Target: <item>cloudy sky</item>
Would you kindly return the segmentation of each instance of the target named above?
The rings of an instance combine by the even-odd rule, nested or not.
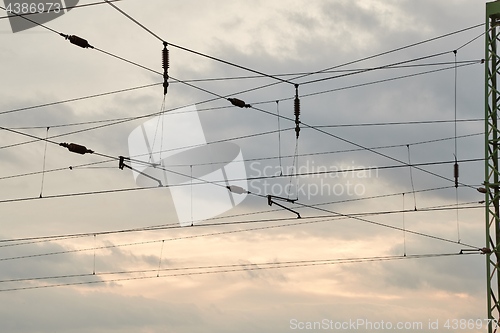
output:
[[[162,42],[106,3],[74,9],[45,24],[54,31],[38,27],[14,33],[6,16],[0,17],[0,71],[2,87],[0,91],[0,222],[0,327],[9,332],[298,332],[309,323],[360,323],[343,331],[370,332],[365,322],[422,325],[405,331],[433,332],[428,323],[450,324],[449,332],[465,331],[453,326],[453,320],[474,320],[473,332],[485,332],[487,316],[485,258],[480,254],[457,255],[461,250],[485,247],[483,196],[475,190],[484,180],[483,152],[484,110],[484,1],[335,0],[209,1],[124,0],[114,4],[170,44],[170,85],[164,98],[161,59]],[[145,158],[136,152],[146,141],[155,153],[144,161],[161,163],[160,169],[144,168],[146,174],[161,177],[163,188],[150,179],[136,180],[131,169],[119,170],[117,156]],[[301,132],[297,142],[294,130],[294,84],[299,84]],[[100,154],[78,155],[52,143],[78,143]],[[56,33],[83,37],[96,49],[81,49]],[[298,199],[295,203],[273,199],[292,211],[268,205],[267,195]],[[460,187],[454,188],[453,165],[455,153],[460,165]],[[238,97],[253,108],[237,108],[222,97]],[[231,184],[246,188],[251,194],[231,194],[223,187]],[[186,51],[179,46],[226,61],[220,62]],[[193,226],[179,227],[183,216],[192,221]],[[116,57],[144,66],[139,68]],[[36,139],[49,136],[51,143]],[[83,0],[78,5],[95,3]]]

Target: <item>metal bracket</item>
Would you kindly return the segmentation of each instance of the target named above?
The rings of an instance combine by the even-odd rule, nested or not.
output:
[[[124,163],[125,157],[123,156],[119,156],[119,169],[121,170],[125,169],[123,168],[125,167],[134,171],[146,177],[158,182],[159,183],[158,187],[162,187],[163,186],[162,182],[158,179],[151,176],[133,168],[131,166],[127,165]]]
[[[288,202],[293,203],[297,200],[295,199],[290,199],[277,196],[268,195],[267,197],[268,201],[268,205],[271,206],[274,204],[297,215],[297,218],[300,219],[301,217],[299,213],[285,206],[280,204],[273,200],[273,198],[284,201]]]

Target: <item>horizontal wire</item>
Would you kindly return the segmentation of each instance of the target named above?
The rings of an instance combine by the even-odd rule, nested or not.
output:
[[[406,167],[408,165],[395,165],[391,166],[385,166],[366,168],[361,168],[342,170],[335,170],[315,172],[295,173],[288,175],[276,175],[249,177],[238,179],[208,181],[193,177],[193,179],[202,181],[198,183],[193,182],[193,185],[198,185],[208,183],[218,186],[226,187],[226,181],[249,180],[273,179],[284,178],[292,176],[300,176],[341,173],[348,172],[357,172],[375,170],[381,170]],[[129,188],[94,191],[50,195],[46,195],[42,197],[30,197],[7,199],[0,200],[0,204],[5,203],[19,202],[37,200],[59,198],[90,195],[116,193],[153,189],[187,186],[191,186],[191,184],[169,184],[161,186],[154,186],[138,188]],[[412,164],[412,167],[421,170],[420,166],[435,165],[455,163],[455,160],[451,161],[432,162]],[[187,177],[191,176],[184,174],[158,166],[155,168]],[[460,163],[483,161],[484,157],[475,159],[461,160]],[[264,197],[263,196],[255,193],[249,192],[248,194]],[[474,188],[473,186],[460,183],[463,186]],[[111,158],[115,158],[110,156],[99,154],[104,157]]]
[[[165,227],[178,226],[178,222],[173,222],[171,223],[137,228],[101,231],[85,233],[69,234],[47,236],[35,237],[29,237],[10,239],[0,239],[0,243],[39,240],[49,240],[47,241],[78,237],[86,237],[96,235],[102,235],[122,233],[139,232],[167,228]],[[414,192],[399,192],[397,193],[385,194],[367,197],[341,200],[339,201],[333,201],[316,204],[312,206],[319,206],[342,203],[354,202],[366,200],[377,199],[395,196],[400,196],[404,194],[412,193]],[[221,216],[203,220],[206,221],[212,221],[236,217],[241,217],[277,212],[281,209],[270,209],[268,210],[239,214],[234,214],[227,216]],[[450,189],[454,188],[454,186],[447,186],[449,187],[427,188],[429,189],[416,190],[415,193],[420,193],[427,192]],[[199,227],[212,226],[212,224],[195,224],[194,228]],[[300,206],[295,207],[300,209]],[[23,245],[28,243],[23,243]]]
[[[216,185],[217,184],[226,184],[226,182],[234,182],[247,180],[248,181],[268,179],[275,179],[301,176],[330,175],[349,173],[356,173],[377,170],[384,170],[402,168],[408,167],[410,165],[397,164],[399,165],[377,166],[364,167],[344,169],[324,170],[321,166],[316,168],[321,169],[323,171],[294,172],[289,174],[281,174],[256,176],[243,178],[223,179],[213,180],[209,182],[205,180],[193,177],[194,180],[201,180],[201,182],[195,182],[188,184],[182,184],[182,186],[200,185],[208,183]],[[457,161],[453,160],[445,161],[425,162],[419,163],[412,163],[411,166],[417,169],[422,166],[453,164],[456,162],[462,163],[479,162],[486,160],[483,158],[473,158],[471,159],[464,159]],[[172,170],[163,166],[159,166],[155,165],[155,169],[157,169],[191,178],[189,175],[184,174]],[[460,183],[462,186],[471,187],[470,185]],[[152,164],[145,162],[147,164],[152,166]],[[256,194],[250,192],[248,194]]]
[[[455,139],[455,137],[447,137],[443,138],[439,138],[411,143],[390,145],[383,146],[369,147],[370,150],[404,147],[408,145],[419,145],[451,140]],[[360,151],[367,150],[363,148],[357,148],[353,149],[349,149],[326,152],[306,153],[297,156],[312,156]],[[217,162],[212,162],[193,164],[180,164],[164,165],[164,167],[181,166],[187,166],[194,165],[192,166],[212,165],[224,163],[226,164],[233,161],[219,161]],[[135,160],[135,158],[150,155],[145,153],[131,156],[129,158],[135,162],[150,166],[158,167],[156,164],[139,160]],[[192,145],[190,146],[186,146],[173,149],[165,149],[157,151],[152,151],[151,154],[156,154],[170,152],[176,150],[198,147],[200,145]],[[227,139],[210,142],[207,143],[207,145],[242,139],[245,137],[236,137]],[[245,162],[269,160],[279,158],[279,156],[273,156],[275,157],[246,159]],[[484,133],[473,133],[457,136],[457,138],[466,138],[476,136],[484,135]],[[296,155],[285,155],[280,158],[291,158]],[[286,131],[291,130],[291,128],[279,130],[282,131]],[[321,129],[321,126],[317,127]]]
[[[164,43],[168,43],[168,45],[197,55],[203,57],[231,66],[247,71],[271,78],[275,80],[279,81],[283,83],[294,84],[287,80],[264,73],[244,66],[212,56],[203,53],[169,42],[167,42],[131,16],[112,3],[108,0],[103,0],[111,6],[129,19],[133,22]]]
[[[324,71],[320,74],[345,73],[361,71],[367,71],[377,69],[383,70],[384,69],[404,69],[421,67],[451,65],[456,63],[454,62],[435,62],[433,63],[413,64],[409,65],[393,66],[388,67],[380,68],[380,66],[363,68],[344,69]],[[209,78],[191,79],[187,79],[182,81],[192,83],[205,82],[224,81],[241,80],[258,79],[264,77],[261,75],[248,75],[246,76],[233,76],[221,77]],[[295,73],[289,73],[271,74],[279,77],[293,76],[304,75],[308,75],[316,72],[297,72]],[[476,60],[469,60],[457,61],[457,64],[467,64],[474,63],[481,60],[474,59]]]
[[[11,13],[18,17],[25,19],[25,20],[30,22],[43,28],[56,34],[61,35],[61,33],[43,24],[37,22],[26,17],[25,16],[24,14],[21,15],[11,11]],[[7,11],[5,7],[0,6],[0,9]]]
[[[320,125],[314,125],[314,127],[321,128],[331,128],[354,127],[360,127],[381,126],[404,125],[439,124],[445,123],[464,122],[475,122],[484,121],[484,118],[473,118],[469,119],[445,120],[429,120],[417,121],[395,122],[388,122],[366,123],[360,123],[342,124]]]
[[[353,263],[378,262],[397,260],[423,259],[426,258],[438,258],[455,256],[478,255],[475,253],[441,253],[437,254],[427,254],[399,256],[386,256],[358,258],[306,260],[296,261],[261,263],[240,264],[211,266],[198,266],[206,268],[197,268],[193,267],[183,268],[172,268],[141,270],[136,270],[132,273],[146,273],[150,272],[155,273],[154,276],[143,276],[102,280],[54,284],[0,289],[0,292],[17,291],[24,290],[70,286],[104,283],[119,282],[138,280],[153,279],[184,276],[202,275],[261,270],[318,266]],[[207,269],[212,268],[227,268],[224,269],[196,272],[181,273],[161,275],[155,274],[160,271],[184,270]],[[92,274],[92,276],[127,274],[132,274],[124,270],[123,272],[109,272]],[[81,277],[90,276],[90,274],[82,274],[78,276],[75,274],[63,276],[47,277],[42,279],[53,279],[69,277]],[[243,268],[231,268],[243,266]]]
[[[400,47],[387,51],[382,52],[377,54],[361,58],[338,65],[330,67],[305,75],[299,77],[295,77],[294,80],[305,77],[331,70],[355,64],[361,62],[369,60],[382,56],[401,51],[406,49],[425,44],[431,42],[470,30],[484,26],[484,23],[482,23],[448,33],[438,36],[427,39],[419,42],[413,43]],[[460,46],[463,47],[467,44]]]
[[[349,144],[383,157],[394,161],[400,163],[405,166],[411,166],[406,162],[398,159],[370,148],[357,143],[351,140],[346,139],[337,135],[323,130],[314,126],[301,122],[304,127],[311,129]],[[454,180],[430,171],[421,168],[417,166],[414,168],[416,169],[442,179],[452,182],[454,182]],[[274,116],[277,116],[272,112],[268,111],[258,108],[254,106],[251,106],[251,110],[252,109]],[[290,121],[295,121],[291,118],[286,116],[280,115],[280,117],[286,119]],[[463,183],[458,183],[462,185],[469,186]]]
[[[42,171],[30,172],[26,173],[7,176],[0,177],[0,180],[3,180],[17,178],[36,175],[43,173],[47,173],[63,171],[78,169],[99,164],[107,163],[111,162],[115,162],[117,160],[114,158],[103,161],[82,164],[75,166],[64,167],[58,168]]]
[[[275,266],[293,264],[322,263],[357,263],[365,261],[379,261],[390,260],[405,257],[403,256],[396,255],[394,256],[358,257],[350,258],[323,259],[290,261],[251,263],[243,263],[223,265],[212,265],[188,267],[178,267],[164,268],[159,270],[164,272],[173,271],[209,269],[220,268],[255,266]],[[149,269],[145,270],[116,271],[112,272],[100,272],[96,274],[75,274],[55,276],[42,277],[24,278],[0,280],[0,283],[17,282],[54,279],[72,278],[79,277],[94,276],[131,274],[142,273],[157,272],[159,269]],[[462,255],[466,253],[441,253],[439,254],[431,254],[411,255],[405,259],[418,258],[423,258],[449,256]],[[467,253],[469,255],[475,253]]]
[[[67,6],[65,7],[63,6],[58,9],[62,10],[71,10],[75,8],[80,8],[93,6],[98,5],[102,5],[106,3],[102,2],[93,2],[95,3],[82,4],[78,4],[71,6]],[[22,16],[27,16],[40,14],[44,13],[48,13],[51,11],[49,10],[47,11],[36,12],[28,13],[23,13]],[[6,19],[14,16],[12,15],[8,15],[4,16],[0,16],[0,20],[2,19]],[[113,2],[124,1],[122,0],[109,0],[107,1]],[[6,9],[0,6],[1,9],[6,10]]]
[[[55,32],[57,31],[51,30]],[[156,270],[155,269],[155,271],[156,271]]]
[[[158,111],[150,114],[140,115],[141,116],[128,117],[115,120],[111,123],[96,126],[64,133],[47,137],[50,139],[60,137],[81,133],[112,126],[135,120],[141,119],[174,111],[184,107],[176,107],[166,111]],[[0,149],[5,149],[19,146],[32,143],[38,142],[41,140],[37,139],[38,140],[32,140],[8,145],[0,146]]]
[[[362,151],[365,149],[357,148],[353,149],[331,151],[299,154],[299,157],[324,155],[351,152]],[[113,158],[105,161],[90,163],[67,167],[46,170],[46,172],[64,171],[68,169],[78,169],[84,167],[102,163],[114,162],[117,159]],[[419,145],[444,141],[452,140],[456,137],[446,137],[444,138],[434,139],[410,143],[411,146]],[[32,172],[7,176],[0,177],[1,180],[35,175],[43,173],[41,170],[36,172]],[[246,158],[244,162],[261,161],[278,159],[278,156],[270,156],[272,157],[250,158]],[[396,145],[392,145],[369,147],[372,149],[386,149],[391,148],[406,147],[408,144],[400,144]],[[226,164],[232,161],[215,161],[217,162],[212,162],[193,164],[188,164],[190,165],[197,166],[212,165],[225,163]],[[484,133],[474,133],[457,136],[457,138],[463,138],[484,135]],[[174,165],[164,165],[168,167],[177,166],[188,166],[188,165],[176,164]],[[336,127],[336,125],[325,125],[323,126],[314,126],[317,127]],[[281,158],[292,158],[294,155],[285,155]],[[152,151],[152,153],[162,153],[168,150],[163,150],[161,151]],[[133,157],[138,157],[143,155],[134,155]],[[290,129],[282,129],[283,132]],[[43,137],[36,141],[43,140]],[[235,138],[226,140],[235,140]],[[357,126],[354,123],[353,126]],[[210,142],[206,144],[211,144]]]
[[[339,91],[356,88],[363,87],[370,85],[389,82],[423,75],[435,73],[447,70],[450,70],[456,67],[447,67],[418,73],[410,74],[393,78],[383,79],[365,83],[359,84],[338,88],[325,90],[323,91],[305,94],[299,97],[310,97]],[[465,67],[470,66],[476,64],[481,64],[481,62],[474,63],[457,66],[457,68]],[[292,98],[288,98],[289,101]]]
[[[463,245],[475,249],[481,249],[479,247],[458,241],[452,240],[437,236],[415,231],[411,231],[405,228],[390,225],[370,220],[356,216],[337,212],[323,208],[315,206],[304,204],[299,202],[295,202],[299,205],[316,210],[333,214],[356,220],[365,223],[396,230],[406,232],[404,233],[409,233],[420,236],[449,243]],[[451,211],[454,208],[450,208]],[[481,206],[480,208],[485,208]]]
[[[437,73],[443,71],[450,70],[454,70],[455,66],[446,67],[417,73],[409,74],[395,77],[378,80],[357,84],[336,88],[315,92],[305,94],[298,96],[301,98],[305,98],[310,97],[341,91],[373,85],[383,83],[424,75],[429,74]],[[257,105],[275,103],[277,100],[270,100],[266,101],[252,102],[251,105]],[[472,65],[481,64],[481,60],[476,61],[468,63],[457,66],[458,68],[471,66]],[[285,98],[279,99],[280,102],[292,100],[296,97],[289,97]]]
[[[314,126],[320,128],[324,128],[361,127],[382,126],[405,125],[430,124],[453,123],[456,121],[454,120],[423,120],[421,121],[411,121],[387,122],[365,123],[349,123],[325,125],[316,125]],[[122,118],[108,119],[88,121],[75,123],[57,124],[53,124],[33,126],[11,127],[13,126],[6,127],[6,128],[18,130],[35,129],[46,129],[47,127],[54,128],[77,126],[109,122],[120,120],[128,119],[133,117],[124,117]],[[457,122],[474,122],[485,121],[481,118],[470,118],[468,119],[457,119]],[[232,107],[231,105],[226,107],[220,107],[201,109],[197,109],[197,112],[211,110],[215,110]]]
[[[0,111],[0,115],[28,110],[61,104],[84,100],[89,99],[106,96],[120,93],[133,91],[150,87],[162,85],[162,83],[153,83],[155,84],[150,84],[129,88],[123,89],[102,93],[84,96],[82,97],[67,99],[59,101],[47,103],[31,106],[20,108],[3,111]],[[56,125],[49,125],[43,127],[59,127]]]
[[[303,98],[313,96],[321,94],[334,92],[342,90],[364,86],[379,83],[387,82],[393,80],[411,77],[425,74],[434,73],[438,71],[449,69],[454,69],[454,66],[448,68],[424,72],[415,74],[407,75],[395,78],[386,79],[372,82],[334,89],[321,92],[312,93],[300,96]],[[160,114],[160,112],[155,112],[155,113],[139,116],[127,118],[122,119],[110,124],[106,124],[76,131],[61,134],[54,136],[48,138],[60,137],[64,136],[88,131],[124,123],[129,121],[147,117]],[[15,147],[22,145],[31,143],[38,142],[38,140],[32,140],[19,143],[2,146],[0,146],[0,149],[3,149]],[[252,105],[265,104],[270,103],[270,101],[252,103]],[[281,115],[277,115],[273,113],[269,113],[276,116],[289,120],[290,119]],[[167,115],[171,111],[175,110],[180,108],[176,108],[166,111]],[[285,98],[278,101],[283,101],[288,100],[293,98]],[[217,94],[213,94],[221,98],[226,98]],[[274,99],[273,103],[277,102]],[[191,87],[193,85],[187,84]],[[205,88],[201,90],[206,91]]]
[[[161,75],[163,74],[161,73],[153,70],[146,67],[133,62],[100,49],[96,48],[96,50],[100,51],[114,57],[127,62],[135,65],[158,74]],[[204,89],[190,85],[191,86],[195,88],[200,89],[206,92],[214,95],[218,97],[219,98],[226,98],[224,97],[210,92]],[[460,32],[474,28],[475,27],[472,27],[461,30],[457,31]],[[436,39],[441,38],[451,34],[449,34],[441,36]],[[415,43],[417,44],[411,44],[413,45],[417,45],[421,43]],[[89,130],[94,129],[96,128],[90,128],[92,129],[87,129]],[[331,71],[332,68],[327,69]],[[455,33],[450,33],[453,34]],[[430,39],[433,40],[435,39]],[[405,48],[404,46],[403,49]],[[101,127],[96,127],[99,128]],[[11,147],[13,146],[8,146]]]
[[[435,57],[443,56],[454,51],[444,51],[446,52],[441,52],[422,57],[415,58],[403,61],[393,63],[376,67],[343,74],[329,77],[315,79],[309,81],[301,82],[300,85],[305,85],[315,83],[323,82],[329,80],[341,78],[354,75],[366,73],[377,70],[390,68],[393,66],[397,66],[412,62],[428,59]]]
[[[160,85],[164,83],[156,83],[123,89],[102,93],[90,95],[58,101],[9,110],[0,111],[0,115],[5,114],[23,111],[66,103],[84,100],[126,92],[137,90]],[[52,128],[58,127],[82,125],[95,123],[108,122],[127,119],[135,119],[135,117],[122,118],[118,118],[106,120],[97,120],[85,122],[66,124],[50,124],[41,126],[37,126],[13,128],[14,129],[31,129],[51,127]],[[239,79],[260,78],[263,76],[248,76],[246,77],[231,77],[221,78],[203,79],[183,80],[183,82],[201,82],[223,80]],[[442,63],[412,65],[397,67],[392,67],[388,69],[414,67],[431,66],[447,64],[454,64],[454,62],[440,62]],[[276,74],[276,76],[288,76],[301,74],[305,73],[293,73],[289,74]],[[358,69],[354,70],[345,70],[333,71],[338,72],[362,70],[369,70],[367,69]],[[458,63],[476,63],[476,60],[467,61],[457,62]],[[181,83],[176,80],[171,83]]]
[[[329,134],[329,133],[325,132],[326,134]],[[394,160],[396,160],[396,161],[401,162],[395,159]],[[53,31],[57,33],[56,31],[52,30]],[[391,159],[393,159],[392,157]],[[113,5],[111,4],[113,6]],[[101,50],[101,51],[103,51]],[[122,60],[124,60],[122,59]],[[390,158],[390,157],[389,157]]]
[[[51,252],[0,258],[0,262],[49,256],[107,249],[133,246],[146,245],[169,241],[174,241],[217,236],[240,233],[281,228],[301,225],[305,225],[329,222],[347,219],[354,219],[383,227],[406,232],[412,234],[450,243],[457,244],[457,242],[452,240],[408,229],[402,228],[379,222],[368,220],[360,217],[367,216],[377,216],[402,213],[417,213],[413,210],[404,210],[358,213],[350,213],[352,214],[334,212],[314,206],[297,203],[299,206],[317,209],[326,212],[330,212],[336,216],[319,216],[307,217],[308,221],[303,221],[284,224],[272,225],[242,229],[225,231],[194,235],[176,237],[120,244],[105,245],[103,246]],[[209,225],[205,224],[204,227],[209,226],[218,226],[237,225],[255,223],[261,223],[274,222],[286,220],[291,220],[291,217],[286,219],[272,219],[253,221],[241,221],[229,223],[216,223]],[[453,211],[458,210],[484,208],[483,206],[467,207],[454,207],[424,208],[419,211],[424,212],[447,211]],[[148,231],[152,230],[156,231],[160,230],[181,229],[186,227],[178,226],[171,226],[173,227],[163,228],[148,229]],[[478,249],[479,248],[465,243],[458,242],[458,244]]]

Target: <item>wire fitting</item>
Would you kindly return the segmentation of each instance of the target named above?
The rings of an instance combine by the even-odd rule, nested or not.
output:
[[[124,170],[125,167],[138,173],[157,182],[158,182],[158,187],[162,187],[163,186],[161,180],[153,177],[139,170],[137,170],[126,164],[125,165],[125,160],[126,160],[130,161],[130,157],[119,156],[119,166],[118,166],[120,170]]]
[[[232,105],[242,108],[249,108],[252,106],[249,104],[247,104],[242,100],[235,98],[228,98],[228,101],[232,103]]]
[[[87,153],[91,154],[95,152],[94,151],[86,148],[85,146],[80,145],[73,143],[60,143],[59,145],[66,148],[71,152],[77,153],[83,155]]]
[[[233,185],[229,185],[231,186],[226,186],[226,187],[230,192],[238,194],[246,194],[250,193],[250,192],[243,188],[239,186]]]
[[[274,200],[273,199],[273,198],[279,200],[291,203],[295,203],[296,200],[294,200],[277,196],[271,195],[267,195],[267,201],[269,206],[271,206],[274,204],[280,207],[297,215],[297,219],[299,219],[301,218],[300,214],[296,211],[283,205],[282,205]]]
[[[88,43],[88,41],[82,38],[75,35],[66,35],[61,33],[60,35],[66,39],[67,40],[68,40],[73,44],[83,48],[89,48],[93,49],[94,47]]]

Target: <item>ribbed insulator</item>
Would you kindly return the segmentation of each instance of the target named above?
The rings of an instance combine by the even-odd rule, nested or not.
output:
[[[162,68],[167,69],[169,68],[169,50],[165,48],[162,51]]]
[[[298,118],[300,115],[300,100],[297,96],[294,101],[294,113],[296,118]]]

